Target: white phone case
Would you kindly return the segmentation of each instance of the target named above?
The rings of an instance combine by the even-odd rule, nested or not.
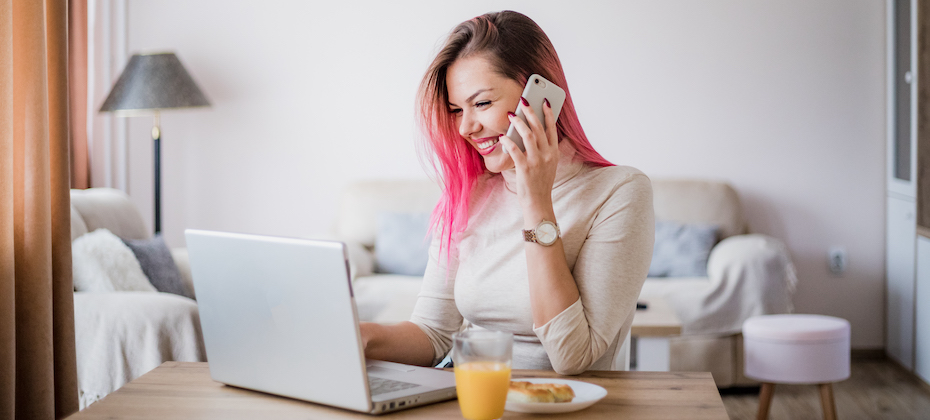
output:
[[[566,96],[564,90],[548,80],[537,74],[533,74],[528,79],[522,95],[529,103],[539,120],[544,123],[545,121],[543,111],[544,104],[543,100],[548,99],[554,115],[557,120]],[[507,132],[507,137],[514,141],[521,150],[526,151],[522,137],[512,124],[511,124]],[[523,112],[523,108],[518,105],[515,114],[526,123],[526,118]]]

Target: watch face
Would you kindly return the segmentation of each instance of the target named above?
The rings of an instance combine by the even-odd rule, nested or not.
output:
[[[537,227],[536,232],[537,239],[539,243],[544,244],[550,244],[554,243],[557,238],[557,231],[555,225],[551,223],[544,223]]]

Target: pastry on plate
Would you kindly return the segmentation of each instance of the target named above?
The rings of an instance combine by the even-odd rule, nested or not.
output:
[[[569,385],[549,383],[534,383],[523,381],[511,381],[507,400],[520,403],[546,403],[571,402],[575,395],[572,389]]]

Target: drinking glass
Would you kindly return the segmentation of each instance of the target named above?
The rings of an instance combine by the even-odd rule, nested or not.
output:
[[[458,399],[463,418],[470,420],[491,420],[500,418],[503,414],[510,382],[512,357],[513,335],[509,333],[483,330],[467,330],[453,335],[453,359]]]

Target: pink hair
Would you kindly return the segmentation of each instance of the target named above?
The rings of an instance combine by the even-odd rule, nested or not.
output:
[[[566,98],[557,121],[558,138],[569,142],[576,150],[576,158],[594,167],[614,166],[591,147],[579,121],[559,58],[551,42],[539,26],[527,16],[513,11],[503,11],[485,14],[459,24],[451,33],[424,76],[418,92],[418,111],[419,123],[426,139],[425,146],[436,159],[427,159],[439,175],[443,190],[441,197],[432,214],[431,225],[434,231],[438,229],[441,241],[440,246],[448,258],[458,242],[458,237],[467,227],[470,195],[479,177],[487,171],[482,158],[460,135],[449,110],[446,77],[447,70],[457,59],[477,54],[484,54],[500,74],[524,85],[530,75],[537,73],[565,90]]]

